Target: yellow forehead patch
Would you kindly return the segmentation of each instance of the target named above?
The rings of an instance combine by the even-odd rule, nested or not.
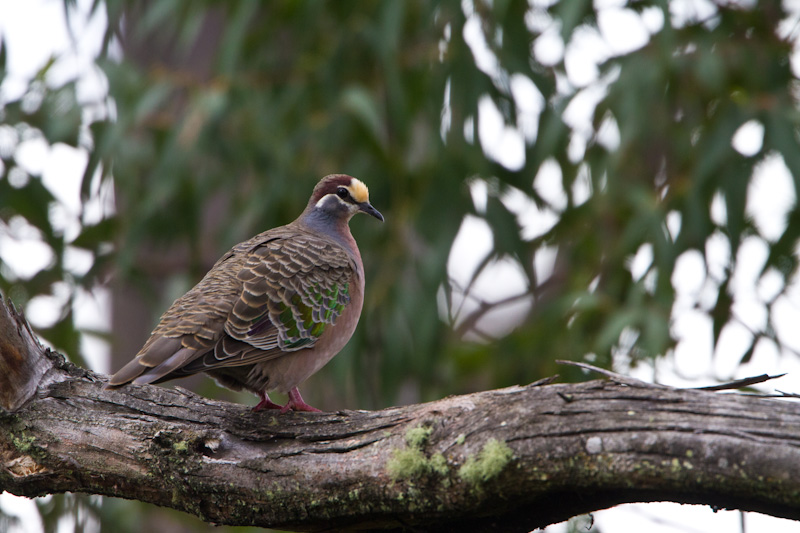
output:
[[[353,199],[358,203],[365,202],[369,201],[369,196],[368,187],[362,182],[356,178],[352,178],[350,185],[347,187]]]

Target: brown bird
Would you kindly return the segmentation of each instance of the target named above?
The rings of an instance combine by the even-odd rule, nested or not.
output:
[[[200,282],[171,305],[135,358],[111,377],[106,387],[114,388],[131,382],[135,384],[156,383],[205,371],[223,385],[235,390],[248,389],[262,398],[253,410],[261,408],[302,411],[320,411],[304,402],[297,386],[323,366],[343,348],[353,334],[362,310],[365,283],[362,259],[348,224],[354,214],[363,212],[383,221],[383,216],[369,203],[368,188],[360,180],[346,175],[328,175],[317,184],[303,213],[290,224],[269,230],[235,246],[220,258]],[[275,390],[288,394],[289,400],[283,407],[272,402],[267,394]]]

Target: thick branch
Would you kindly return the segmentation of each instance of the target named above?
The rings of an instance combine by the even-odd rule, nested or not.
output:
[[[29,325],[21,314],[9,302],[8,306],[0,294],[0,408],[13,412],[34,396],[44,375],[53,366],[51,362],[40,356],[43,349],[35,338]]]
[[[38,349],[26,354],[36,362],[26,365],[39,376],[35,395],[19,406],[0,410],[0,489],[29,497],[70,490],[135,499],[186,511],[211,522],[308,530],[366,528],[527,531],[583,513],[625,502],[668,500],[763,512],[777,516],[800,519],[800,408],[796,403],[750,396],[597,381],[575,384],[518,387],[449,398],[435,402],[374,412],[304,413],[252,413],[247,407],[204,399],[186,391],[147,386],[104,391],[99,377],[64,362],[60,356]],[[3,386],[31,383],[20,378]]]

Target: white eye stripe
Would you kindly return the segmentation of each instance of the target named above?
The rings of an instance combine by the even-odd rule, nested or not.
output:
[[[315,207],[322,207],[328,200],[333,195],[329,194],[326,194],[326,195],[319,199],[315,205]]]
[[[323,206],[327,202],[329,198],[333,198],[329,201],[335,201],[346,206],[351,205],[340,198],[334,193],[329,193],[322,197],[314,206],[318,208]]]

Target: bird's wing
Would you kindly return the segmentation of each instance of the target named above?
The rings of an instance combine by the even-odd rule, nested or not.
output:
[[[333,325],[349,301],[349,291],[355,263],[341,246],[331,241],[303,233],[280,235],[273,231],[239,245],[219,260],[200,283],[180,298],[165,312],[150,338],[134,359],[112,376],[107,386],[114,387],[132,381],[137,384],[154,383],[226,366],[241,366],[268,360],[299,349],[312,347],[328,326]]]
[[[175,370],[183,368],[193,360],[214,347],[223,332],[224,324],[241,290],[241,285],[235,278],[237,270],[235,256],[232,250],[222,257],[198,284],[174,302],[164,314],[148,340],[133,360],[118,371],[110,378],[108,386],[115,387],[132,381],[139,384],[163,381],[189,373],[176,374]]]
[[[278,357],[286,353],[313,346],[329,325],[333,325],[350,300],[349,291],[355,268],[353,261],[344,249],[336,243],[312,235],[300,234],[263,243],[250,250],[237,278],[241,285],[241,292],[235,301],[224,325],[225,334],[217,342],[214,349],[187,364],[185,370],[191,373],[229,366],[249,365]]]

